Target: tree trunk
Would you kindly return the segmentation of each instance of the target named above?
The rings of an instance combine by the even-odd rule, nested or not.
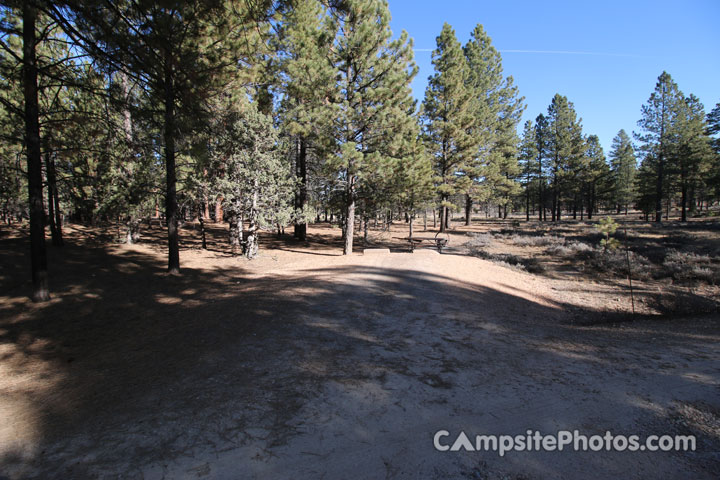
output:
[[[168,273],[173,274],[180,274],[179,247],[179,238],[177,192],[175,138],[176,133],[175,124],[175,94],[173,82],[173,72],[172,57],[169,52],[165,58],[165,71],[164,86],[165,90],[164,107],[164,131],[166,174],[166,218],[168,233]]]
[[[466,194],[465,216],[465,225],[470,227],[471,223],[472,208],[473,202],[472,197],[468,194],[467,196]]]
[[[423,212],[423,231],[427,231],[427,209],[425,208]]]
[[[363,243],[364,245],[368,245],[368,233],[369,229],[368,227],[369,219],[364,213],[363,216]]]
[[[240,221],[239,206],[237,201],[233,199],[232,203],[232,207],[226,210],[229,227],[228,234],[229,232],[229,240],[232,255],[236,256],[240,254],[242,250],[242,230],[243,226]]]
[[[202,202],[198,207],[198,217],[200,229],[201,239],[201,248],[207,251],[206,235],[205,220],[205,216],[207,213],[207,202]]]
[[[529,221],[530,215],[530,193],[529,188],[526,187],[526,221]],[[528,185],[529,187],[529,182]]]
[[[437,216],[435,208],[432,209],[433,215],[433,227],[434,229],[437,228]]]
[[[686,222],[687,220],[686,206],[687,198],[687,187],[686,182],[682,181],[681,192],[681,222]]]
[[[573,212],[572,217],[575,221],[577,218],[577,213],[578,203],[577,196],[575,196],[575,197],[573,200]]]
[[[558,199],[557,205],[556,220],[556,221],[560,221],[561,219],[561,203]]]
[[[54,160],[51,153],[48,150],[45,154],[45,161],[47,186],[48,219],[51,232],[52,244],[55,246],[63,246],[62,230],[58,198],[55,167]]]
[[[300,139],[296,165],[296,174],[300,181],[299,188],[296,197],[296,210],[299,212],[304,212],[307,201],[307,147],[304,139]],[[296,222],[294,229],[294,237],[300,240],[305,241],[307,237],[307,226],[306,219],[302,218],[300,222]]]
[[[343,254],[348,255],[352,254],[353,248],[354,226],[355,209],[356,205],[355,194],[354,175],[349,172],[348,173],[346,192],[346,209],[344,223],[344,241]]]
[[[252,259],[256,257],[259,249],[258,226],[258,201],[257,180],[254,186],[251,204],[247,239],[245,245],[245,254],[248,259]]]
[[[30,222],[31,266],[33,285],[32,301],[39,302],[49,300],[46,245],[45,246],[44,217],[42,182],[42,164],[39,125],[39,111],[37,77],[35,25],[38,11],[32,1],[24,1],[23,6],[23,74],[25,137],[27,153],[28,191]]]
[[[445,203],[447,200],[447,195],[444,194],[441,196],[442,204],[440,211],[440,232],[445,232],[447,228],[447,213],[448,209]]]
[[[662,221],[662,200],[664,173],[663,157],[662,152],[659,155],[658,167],[656,183],[656,190],[655,207],[656,211],[655,220],[658,223]],[[662,144],[661,147],[662,151]]]
[[[409,239],[411,239],[412,241],[413,235],[413,229],[414,215],[410,215],[408,225],[409,223]]]
[[[223,197],[221,196],[220,196],[216,198],[215,207],[215,222],[219,223],[223,222],[223,218],[224,214],[222,206]]]

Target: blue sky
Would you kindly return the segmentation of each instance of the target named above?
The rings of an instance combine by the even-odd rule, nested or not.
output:
[[[598,134],[607,155],[614,135],[622,128],[629,132],[637,129],[641,106],[651,94],[657,78],[665,70],[669,72],[685,94],[693,93],[700,98],[708,112],[720,99],[720,0],[652,1],[614,0],[601,2],[567,1],[461,1],[389,0],[394,34],[406,29],[415,42],[415,60],[420,70],[413,84],[414,95],[419,101],[423,98],[428,76],[433,73],[430,51],[435,48],[435,40],[445,21],[452,25],[460,42],[464,44],[477,23],[482,24],[502,54],[505,74],[513,76],[527,107],[522,122],[545,112],[554,94],[561,93],[574,103],[586,134]],[[536,53],[532,52],[583,52],[587,54],[565,53]],[[533,51],[521,53],[512,50]]]

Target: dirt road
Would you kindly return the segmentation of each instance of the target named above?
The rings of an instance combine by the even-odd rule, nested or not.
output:
[[[51,304],[41,308],[9,295],[3,298],[0,398],[0,478],[290,478],[294,479],[385,478],[714,478],[720,468],[720,338],[716,318],[595,325],[582,320],[592,314],[567,304],[572,295],[568,284],[518,272],[476,258],[435,252],[360,254],[343,257],[321,252],[277,252],[251,265],[223,258],[210,269],[200,253],[185,256],[186,271],[179,279],[162,276],[162,257],[136,246],[107,254],[90,276],[72,272],[71,264],[87,252],[69,250],[62,262],[67,272]],[[696,434],[697,452],[508,452],[503,458],[492,452],[438,452],[432,438],[439,429],[452,433],[518,435],[534,429],[546,434],[576,429],[585,434]]]

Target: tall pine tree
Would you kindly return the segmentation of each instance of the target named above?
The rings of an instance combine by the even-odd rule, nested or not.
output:
[[[432,63],[436,71],[429,79],[423,103],[423,122],[428,151],[432,157],[435,169],[437,189],[440,200],[440,230],[445,231],[449,225],[449,212],[454,206],[450,201],[450,197],[457,192],[460,172],[464,170],[469,161],[475,157],[478,145],[478,138],[472,133],[476,125],[477,99],[474,91],[468,88],[467,76],[468,72],[467,63],[460,45],[451,26],[445,23],[440,34],[437,38],[437,47],[432,54]]]
[[[418,70],[413,63],[412,42],[405,31],[396,39],[391,41],[390,16],[387,2],[383,0],[348,0],[337,5],[333,16],[338,34],[331,48],[331,58],[335,67],[339,91],[336,99],[338,110],[335,127],[336,141],[340,148],[340,153],[331,164],[344,182],[343,254],[352,254],[358,189],[365,180],[371,178],[387,157],[392,155],[389,146],[396,132],[406,130],[414,121],[411,114],[415,108],[411,93],[410,83]]]
[[[631,140],[625,130],[620,130],[613,140],[612,147],[610,154],[611,166],[612,198],[618,213],[622,211],[627,215],[628,211],[628,207],[632,204],[635,198],[635,179],[637,167],[637,161]]]
[[[640,146],[640,151],[644,153],[643,164],[646,171],[651,170],[655,172],[654,196],[655,222],[662,222],[663,201],[668,190],[667,162],[672,156],[672,152],[677,142],[677,135],[675,122],[679,105],[683,97],[676,84],[667,72],[663,72],[658,79],[655,89],[646,103],[642,107],[642,118],[637,122],[642,132],[635,134]],[[643,196],[647,199],[651,192],[644,191]],[[643,186],[648,189],[648,183],[644,181]]]

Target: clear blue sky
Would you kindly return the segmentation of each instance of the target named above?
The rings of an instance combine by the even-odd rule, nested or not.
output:
[[[664,70],[668,71],[685,94],[695,93],[703,103],[707,112],[720,102],[720,0],[653,1],[615,0],[601,2],[569,1],[553,1],[389,0],[394,35],[405,29],[415,41],[415,60],[420,70],[413,84],[414,95],[421,102],[429,76],[433,73],[430,50],[435,48],[435,40],[445,21],[452,25],[460,42],[464,45],[476,23],[482,24],[502,54],[505,74],[513,76],[527,107],[522,122],[545,112],[554,94],[561,93],[574,103],[586,134],[598,134],[607,156],[613,138],[622,127],[629,133],[636,130],[641,108],[652,92],[657,78]],[[584,52],[580,53],[553,53],[549,52]],[[522,53],[511,50],[534,51]]]

